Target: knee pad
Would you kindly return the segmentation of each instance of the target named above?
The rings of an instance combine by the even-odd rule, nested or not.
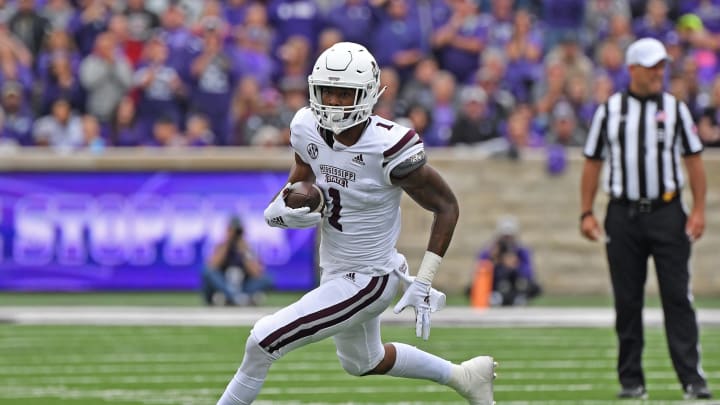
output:
[[[241,367],[242,371],[247,375],[252,376],[265,375],[275,359],[273,356],[268,353],[260,346],[258,341],[251,331],[251,333],[246,342],[245,353]]]
[[[339,358],[342,367],[349,375],[356,376],[362,376],[371,370],[373,368],[361,368],[359,364],[349,359]]]

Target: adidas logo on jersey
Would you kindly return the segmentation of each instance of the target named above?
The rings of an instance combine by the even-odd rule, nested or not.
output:
[[[357,154],[352,160],[352,162],[358,165],[363,166],[365,165],[364,159],[362,154]]]
[[[355,282],[355,273],[353,272],[349,273],[346,273],[343,277],[353,282]]]

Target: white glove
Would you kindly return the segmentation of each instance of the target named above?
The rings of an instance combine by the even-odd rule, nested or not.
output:
[[[311,213],[309,207],[305,207],[294,209],[286,206],[284,198],[288,191],[290,184],[289,182],[263,212],[267,224],[272,227],[289,228],[310,228],[315,226],[321,221],[322,217],[319,212]]]
[[[401,277],[405,290],[403,295],[394,308],[394,313],[398,314],[403,311],[406,307],[411,306],[415,310],[416,320],[416,336],[428,341],[431,325],[430,314],[444,308],[446,303],[446,295],[438,290],[434,289],[428,284],[402,272],[396,271]]]

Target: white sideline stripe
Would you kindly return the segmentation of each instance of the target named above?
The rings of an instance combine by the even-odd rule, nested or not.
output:
[[[183,325],[226,326],[251,325],[263,316],[273,313],[280,308],[270,307],[232,308],[145,307],[39,307],[3,306],[0,310],[0,322],[24,324],[111,325]],[[432,315],[435,326],[483,326],[574,327],[610,327],[614,325],[615,314],[611,308],[555,308],[533,307],[506,307],[483,309],[477,309],[466,307],[449,307]],[[383,322],[390,324],[414,324],[414,317],[411,311],[405,311],[398,315],[393,314],[390,308],[381,317]],[[705,325],[720,325],[720,309],[697,309],[698,323]],[[644,323],[649,326],[661,326],[664,319],[660,308],[645,308],[643,315]]]
[[[192,370],[207,372],[223,372],[234,371],[239,364],[192,364],[192,368],[182,369],[173,364],[157,365],[151,364],[92,365],[30,365],[32,366],[11,364],[0,367],[0,375],[32,375],[70,373],[107,374],[127,372],[160,372],[174,374]],[[502,371],[542,369],[552,373],[552,369],[564,370],[569,369],[602,370],[612,370],[615,360],[609,358],[584,361],[563,360],[553,361],[502,361]],[[315,372],[319,370],[328,369],[339,371],[337,361],[307,362],[289,362],[279,362],[273,365],[273,372],[294,371],[310,371]],[[646,369],[666,367],[668,359],[662,358],[646,358],[643,363]]]

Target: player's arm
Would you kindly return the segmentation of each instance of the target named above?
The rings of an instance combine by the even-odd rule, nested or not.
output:
[[[294,161],[290,170],[288,181],[290,183],[301,181],[309,181],[314,182],[315,176],[312,170],[311,166],[304,162],[300,156],[296,152],[294,155]]]
[[[427,250],[441,257],[445,254],[451,240],[459,215],[459,207],[456,197],[448,185],[436,170],[429,165],[425,164],[414,170],[402,178],[390,176],[393,184],[399,185],[417,203],[426,210],[433,212],[434,218]]]
[[[425,156],[422,150],[395,167],[390,176],[392,183],[401,186],[406,193],[421,206],[434,214],[430,237],[426,251],[415,278],[402,277],[407,281],[405,292],[394,308],[394,312],[398,313],[408,306],[414,307],[416,314],[416,336],[428,340],[430,331],[430,313],[440,309],[445,305],[445,295],[430,286],[452,238],[459,215],[459,209],[456,197],[448,185],[435,169],[425,164]]]
[[[265,209],[264,214],[266,222],[270,227],[291,228],[307,228],[316,226],[321,220],[321,214],[316,212],[310,212],[310,207],[305,207],[293,209],[286,206],[283,198],[287,192],[289,185],[295,182],[305,180],[314,182],[315,176],[310,165],[306,164],[299,155],[295,153],[295,159],[290,171],[288,178],[288,182],[273,198],[269,206]]]

